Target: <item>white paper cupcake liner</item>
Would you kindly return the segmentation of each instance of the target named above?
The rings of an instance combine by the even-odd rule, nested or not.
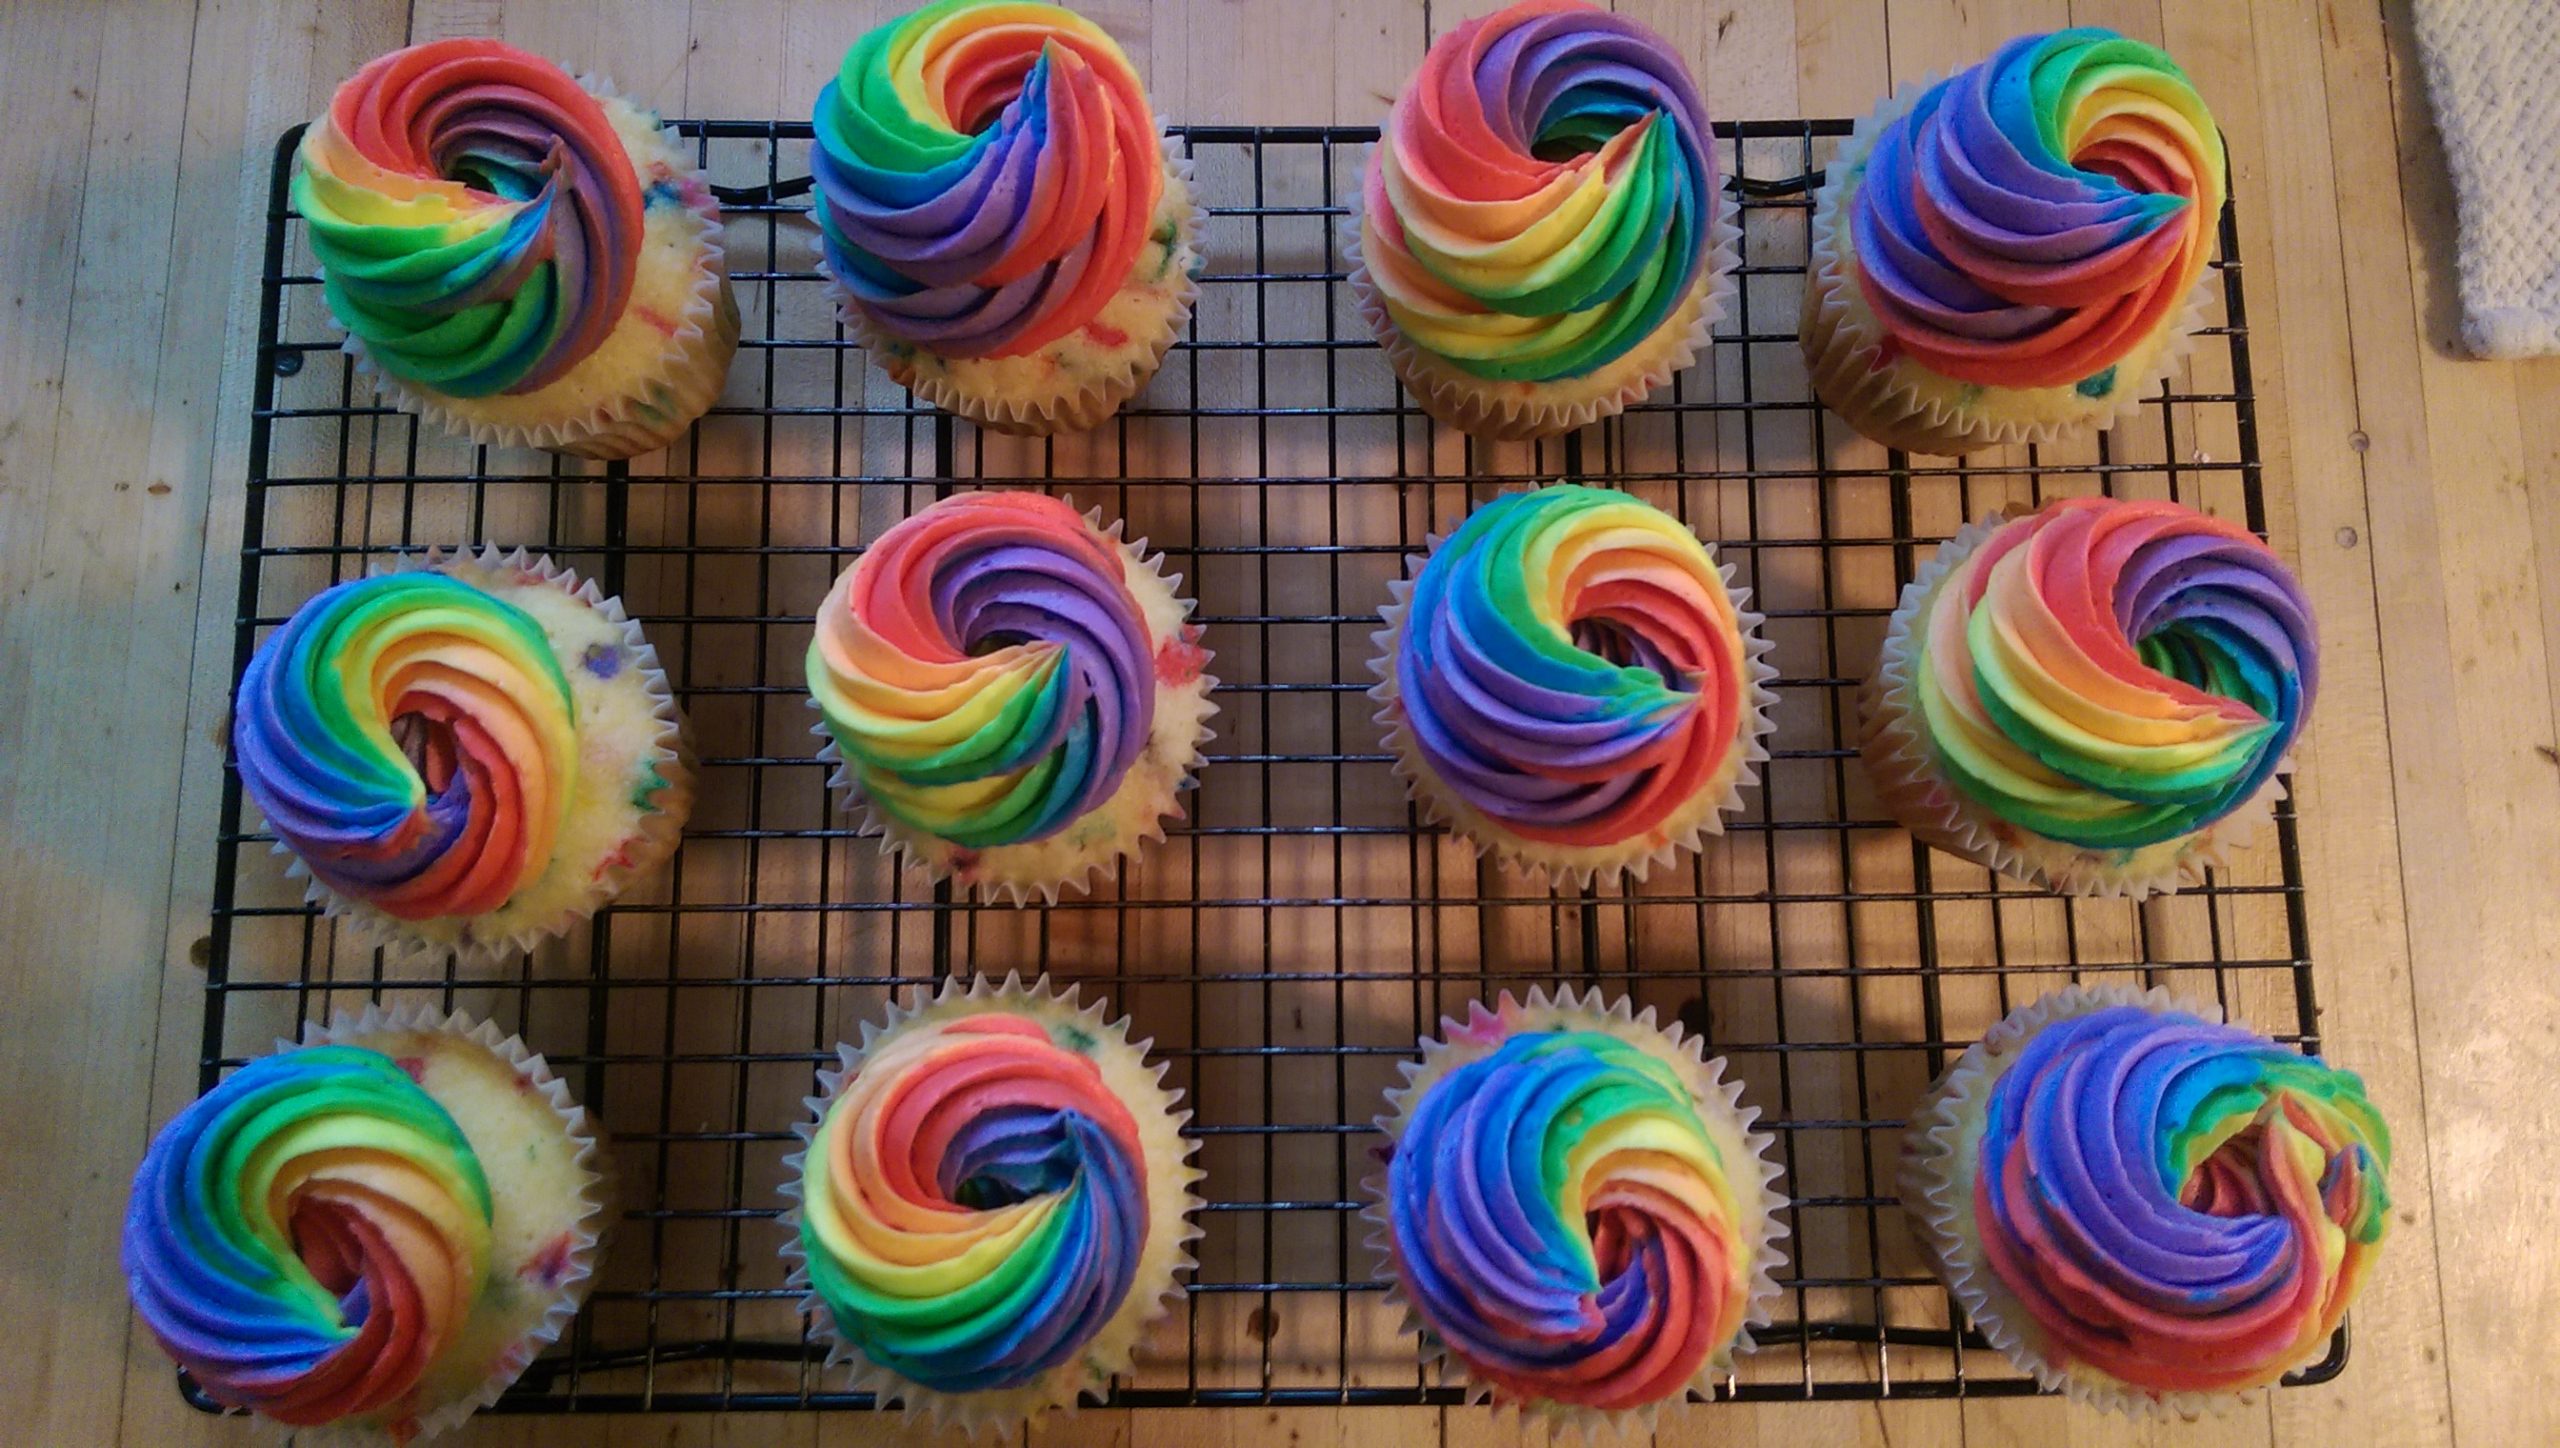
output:
[[[1053,906],[1062,893],[1088,894],[1097,881],[1116,878],[1121,860],[1139,855],[1148,844],[1164,842],[1166,821],[1183,817],[1181,796],[1195,787],[1214,731],[1208,722],[1220,711],[1211,695],[1219,680],[1205,671],[1173,692],[1176,699],[1195,701],[1199,711],[1175,770],[1176,784],[1158,809],[1146,810],[1104,851],[1078,851],[1060,872],[1044,865],[1047,841],[1031,841],[964,852],[946,840],[905,824],[873,801],[837,745],[822,714],[810,731],[820,742],[817,758],[829,766],[829,792],[857,818],[859,834],[880,837],[882,855],[898,855],[929,879],[976,886],[983,898],[1023,906],[1034,900]],[[1083,513],[1088,525],[1118,548],[1129,571],[1154,576],[1187,621],[1196,609],[1196,600],[1180,594],[1183,575],[1165,573],[1163,554],[1147,552],[1148,539],[1126,540],[1122,519],[1105,526],[1098,508]],[[1099,808],[1108,812],[1135,804],[1117,793]],[[1157,709],[1166,707],[1168,685],[1159,678]],[[1180,627],[1187,638],[1197,629],[1186,622]],[[805,700],[813,712],[820,712],[815,697]]]
[[[684,207],[681,215],[695,242],[693,286],[654,366],[587,413],[526,425],[505,423],[475,412],[473,399],[454,397],[405,379],[374,361],[363,342],[330,317],[328,325],[342,335],[341,347],[382,396],[454,434],[492,447],[528,447],[604,461],[623,459],[662,448],[679,438],[720,396],[738,341],[741,317],[725,269],[724,231],[718,207],[707,189],[707,178],[688,162],[669,131],[656,126],[661,156],[631,155],[634,170],[644,175],[652,159],[663,159],[671,171],[703,188],[701,205]],[[606,106],[648,114],[599,77],[580,76],[577,82]],[[593,361],[592,356],[562,378],[572,378]]]
[[[1851,173],[1861,166],[1884,128],[1910,111],[1940,77],[1933,73],[1903,85],[1856,125],[1829,165],[1815,196],[1800,337],[1811,384],[1818,398],[1863,434],[1892,448],[1953,456],[1997,445],[2050,443],[2088,430],[2105,430],[2135,412],[2185,360],[2221,279],[2208,265],[2190,291],[2169,335],[2135,381],[2070,416],[2038,422],[1963,414],[1940,398],[1923,396],[1909,362],[1879,363],[1885,338],[1874,316],[1852,301],[1858,288],[1839,249]]]
[[[1755,1184],[1759,1219],[1742,1326],[1734,1343],[1709,1358],[1687,1384],[1687,1392],[1705,1398],[1733,1372],[1735,1358],[1755,1350],[1751,1329],[1768,1325],[1782,1293],[1775,1274],[1788,1260],[1779,1244],[1789,1233],[1781,1217],[1789,1201],[1776,1187],[1783,1171],[1773,1157],[1774,1135],[1752,1129],[1760,1115],[1758,1107],[1742,1104],[1743,1083],[1725,1079],[1726,1060],[1704,1055],[1704,1037],[1690,1036],[1678,1022],[1658,1027],[1653,1007],[1637,1012],[1626,996],[1610,1000],[1600,991],[1535,987],[1523,1002],[1505,991],[1494,1005],[1471,1000],[1465,1021],[1444,1016],[1437,1036],[1419,1040],[1420,1059],[1399,1063],[1404,1084],[1386,1091],[1388,1112],[1375,1120],[1388,1139],[1390,1154],[1400,1147],[1410,1112],[1430,1087],[1456,1068],[1498,1049],[1499,1040],[1528,1031],[1593,1031],[1625,1040],[1670,1066],[1681,1078],[1704,1116],[1728,1124],[1758,1168],[1758,1181],[1735,1180],[1736,1198],[1746,1200]],[[1470,1403],[1493,1402],[1498,1417],[1540,1422],[1552,1432],[1598,1442],[1605,1438],[1640,1439],[1653,1429],[1661,1403],[1612,1412],[1543,1400],[1522,1403],[1499,1399],[1433,1331],[1406,1294],[1395,1255],[1387,1172],[1384,1165],[1364,1182],[1364,1217],[1377,1277],[1389,1285],[1387,1301],[1402,1313],[1404,1330],[1420,1339],[1425,1363],[1440,1361],[1444,1377],[1462,1387]],[[1499,1029],[1494,1044],[1452,1040],[1461,1033],[1479,1035]]]
[[[1902,592],[1873,674],[1860,692],[1861,755],[1880,802],[1922,841],[1996,872],[2036,886],[2083,897],[2144,899],[2204,883],[2208,871],[2226,868],[2271,822],[2275,805],[2284,795],[2283,775],[2293,767],[2290,755],[2251,798],[2187,836],[2128,853],[2085,849],[2025,832],[1972,799],[1938,769],[1927,742],[1917,682],[1921,642],[1915,638],[1924,611],[1945,577],[2011,519],[1993,513],[1962,529],[1925,562]]]
[[[2111,985],[2068,985],[2010,1013],[1952,1063],[1930,1090],[1906,1131],[1898,1175],[1903,1208],[1920,1245],[1971,1323],[2005,1356],[2046,1390],[2099,1409],[2141,1418],[2195,1418],[2254,1401],[2262,1388],[2230,1393],[2153,1393],[2059,1367],[2045,1353],[2033,1318],[1983,1261],[1973,1210],[1979,1141],[1991,1087],[2035,1034],[2052,1023],[2124,1005],[2152,1012],[2180,1011],[2210,1022],[2222,1023],[2224,1014],[2212,1003],[2184,1000],[2157,986],[2144,989]],[[2289,1369],[2316,1360],[2327,1346],[2323,1344]]]
[[[590,876],[584,888],[558,908],[478,932],[471,921],[401,919],[360,900],[342,896],[319,881],[285,841],[276,841],[272,851],[284,859],[287,877],[305,881],[305,897],[365,949],[380,949],[394,962],[437,961],[450,954],[464,970],[507,961],[575,928],[632,885],[648,877],[675,851],[692,804],[695,780],[693,754],[683,718],[655,650],[619,601],[547,556],[485,544],[475,549],[439,549],[369,566],[369,575],[437,570],[454,561],[466,561],[492,572],[526,572],[589,606],[620,631],[659,726],[652,761],[665,782],[656,813],[641,816],[639,834],[626,839],[623,861]]]
[[[1168,1062],[1145,1063],[1152,1039],[1129,1041],[1129,1019],[1106,1020],[1102,1001],[1082,1004],[1076,986],[1056,987],[1044,974],[1027,985],[1016,972],[1002,980],[947,978],[930,1003],[911,1009],[892,1002],[879,1022],[863,1022],[860,1045],[839,1044],[839,1070],[817,1072],[818,1093],[804,1099],[808,1115],[792,1127],[802,1146],[782,1159],[787,1286],[804,1294],[800,1304],[815,1337],[827,1344],[826,1367],[847,1372],[855,1389],[902,1407],[907,1423],[959,1431],[969,1438],[998,1434],[1052,1411],[1071,1417],[1086,1392],[1099,1396],[1133,1362],[1137,1343],[1180,1293],[1179,1275],[1197,1268],[1189,1246],[1203,1234],[1192,1218],[1202,1204],[1193,1189],[1206,1174],[1189,1161],[1197,1145],[1181,1134],[1193,1114],[1181,1106],[1181,1091],[1162,1085]],[[802,1238],[802,1170],[814,1133],[843,1087],[880,1043],[915,1023],[996,1012],[1018,1013],[1047,1021],[1072,1022],[1095,1041],[1107,1082],[1136,1118],[1150,1171],[1148,1235],[1136,1275],[1120,1309],[1074,1359],[1024,1387],[954,1395],[919,1384],[869,1360],[838,1331],[829,1307],[813,1288]]]
[[[277,1040],[277,1052],[334,1044],[359,1044],[368,1037],[404,1032],[454,1036],[478,1046],[507,1064],[559,1117],[584,1180],[577,1198],[582,1214],[571,1226],[572,1248],[544,1315],[469,1394],[425,1409],[397,1435],[381,1427],[351,1422],[296,1428],[253,1413],[252,1418],[270,1441],[306,1448],[397,1448],[436,1437],[455,1428],[502,1396],[544,1349],[561,1338],[587,1298],[609,1228],[610,1166],[587,1112],[551,1072],[543,1056],[491,1023],[412,1000],[394,1005],[370,1003],[355,1012],[335,1012],[327,1024],[305,1021],[300,1041]]]
[[[1445,425],[1490,440],[1530,440],[1569,432],[1619,413],[1664,386],[1709,349],[1713,327],[1731,309],[1738,290],[1742,234],[1734,219],[1735,205],[1719,188],[1708,232],[1708,263],[1686,299],[1634,351],[1658,349],[1661,353],[1617,388],[1582,397],[1560,396],[1574,379],[1532,385],[1527,390],[1467,373],[1414,344],[1394,321],[1363,258],[1361,191],[1355,188],[1353,205],[1338,224],[1339,241],[1348,271],[1346,281],[1358,312],[1387,355],[1391,369],[1424,411]],[[1367,164],[1374,164],[1374,142]]]
[[[1144,352],[1130,356],[1118,371],[1091,379],[1074,390],[1018,398],[967,388],[951,373],[921,370],[901,354],[928,352],[931,348],[906,343],[882,329],[821,259],[839,319],[856,341],[880,360],[885,371],[917,399],[994,432],[1036,437],[1087,431],[1107,420],[1151,381],[1169,350],[1189,326],[1198,296],[1198,277],[1206,262],[1199,241],[1202,222],[1193,162],[1177,148],[1161,115],[1155,119],[1168,186],[1182,188],[1169,269],[1177,277],[1174,304]]]
[[[1704,793],[1672,817],[1665,842],[1651,847],[1639,839],[1606,846],[1562,846],[1524,838],[1465,802],[1430,766],[1405,720],[1394,663],[1416,576],[1449,535],[1429,536],[1424,554],[1407,557],[1407,578],[1389,580],[1391,601],[1381,607],[1382,628],[1371,635],[1377,651],[1368,665],[1380,681],[1366,692],[1380,707],[1373,716],[1394,759],[1392,768],[1429,822],[1445,825],[1480,856],[1490,853],[1535,884],[1569,884],[1579,888],[1625,876],[1641,884],[1655,868],[1671,866],[1683,853],[1701,852],[1707,838],[1724,834],[1724,817],[1742,810],[1741,790],[1759,783],[1758,766],[1767,762],[1776,696],[1770,685],[1779,671],[1765,659],[1776,645],[1765,636],[1765,618],[1749,608],[1751,590],[1735,583],[1733,565],[1717,563],[1742,638],[1745,694],[1739,718],[1741,752],[1723,791]]]

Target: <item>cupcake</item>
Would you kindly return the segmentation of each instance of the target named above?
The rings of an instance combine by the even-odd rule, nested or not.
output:
[[[1951,538],[1903,591],[1874,674],[1862,694],[1864,761],[1880,801],[1922,840],[1996,871],[2063,893],[2143,897],[2198,883],[2268,819],[2317,689],[2317,634],[2305,594],[2271,548],[2242,528],[2173,503],[2078,498],[2057,501],[2023,518],[1990,517]]]
[[[232,719],[233,757],[244,788],[309,883],[309,897],[368,944],[406,954],[454,952],[469,964],[528,949],[582,921],[673,852],[692,801],[693,775],[680,717],[653,648],[617,602],[544,557],[487,549],[406,560],[397,571],[339,584],[308,601],[259,647],[241,676]]]
[[[1131,61],[1102,28],[1065,7],[1014,0],[942,0],[863,35],[816,101],[811,162],[826,267],[845,323],[897,382],[925,401],[995,430],[1040,435],[1091,429],[1144,387],[1191,316],[1202,259],[1189,167],[1165,141]]]
[[[1948,1069],[1913,1120],[1903,1154],[1902,1202],[1924,1246],[1976,1328],[2047,1390],[2140,1416],[2218,1411],[2321,1356],[2374,1262],[2389,1226],[2389,1133],[2356,1076],[2222,1022],[2211,1008],[2179,1005],[2163,990],[2071,986],[2012,1013]]]
[[[1445,424],[1488,438],[1527,439],[1568,431],[1624,410],[1693,362],[1728,303],[1739,234],[1727,216],[1707,114],[1696,81],[1678,50],[1639,22],[1571,0],[1527,0],[1443,34],[1394,102],[1345,231],[1353,297],[1400,379],[1424,409]]]
[[[1412,1328],[1476,1398],[1579,1431],[1650,1427],[1657,1405],[1710,1391],[1775,1303],[1782,1210],[1769,1135],[1751,1130],[1758,1115],[1695,1040],[1655,1029],[1653,1013],[1569,991],[1471,1004],[1465,1022],[1447,1018],[1389,1099],[1387,1169],[1371,1184],[1373,1241]]]
[[[939,501],[891,528],[839,577],[819,611],[805,666],[826,760],[841,765],[831,780],[882,836],[930,874],[1021,902],[1036,894],[1051,901],[1163,834],[1162,824],[1200,763],[1215,680],[1203,672],[1210,658],[1158,558],[1059,499],[1033,493],[967,492]]]
[[[305,1028],[304,1043],[239,1068],[155,1136],[137,1174],[122,1237],[131,1300],[144,1326],[211,1399],[296,1430],[295,1442],[410,1442],[449,1429],[498,1397],[572,1319],[588,1286],[605,1217],[597,1154],[584,1114],[538,1056],[494,1027],[424,1009],[369,1009]]]
[[[541,59],[492,40],[450,39],[413,46],[372,61],[342,85],[302,138],[291,192],[321,269],[326,304],[355,358],[399,404],[481,444],[527,445],[597,459],[622,459],[672,443],[717,399],[737,344],[739,317],[726,275],[719,210],[704,181],[654,115]]]
[[[1126,1026],[1046,984],[947,981],[931,1003],[864,1027],[861,1045],[841,1047],[842,1072],[821,1072],[803,1152],[787,1158],[791,1275],[833,1365],[849,1365],[857,1388],[904,1404],[910,1418],[992,1432],[1106,1390],[1189,1267],[1196,1171],[1180,1128],[1189,1118]]]
[[[2201,316],[2226,188],[2226,157],[2215,122],[2183,72],[2161,51],[2103,29],[2082,28],[2014,39],[1983,63],[1891,98],[1855,128],[1817,190],[1800,337],[1815,393],[1860,432],[1889,446],[1946,455],[2015,442],[2043,442],[2111,425],[2173,370]]]
[[[1526,870],[1585,883],[1627,872],[1637,879],[1721,828],[1766,751],[1773,670],[1744,591],[1684,523],[1627,494],[1568,483],[1501,497],[1473,511],[1455,532],[1435,542],[1410,583],[1397,583],[1377,643],[1379,722],[1415,799],[1477,847]]]

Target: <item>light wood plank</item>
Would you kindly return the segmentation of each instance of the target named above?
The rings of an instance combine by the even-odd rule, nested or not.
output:
[[[0,84],[43,124],[12,124],[0,138],[0,177],[45,201],[0,240],[0,274],[9,277],[8,325],[0,333],[0,659],[25,684],[0,706],[0,817],[10,821],[0,918],[25,963],[5,1015],[11,1048],[0,1056],[0,1099],[29,1105],[9,1131],[10,1177],[28,1197],[0,1226],[0,1246],[25,1266],[0,1282],[0,1308],[30,1327],[29,1351],[0,1371],[0,1399],[36,1433],[65,1438],[117,1420],[120,1394],[121,1321],[89,1304],[114,1302],[121,1184],[111,1166],[63,1171],[102,1135],[122,1149],[141,1126],[153,944],[161,918],[174,737],[165,708],[140,711],[122,740],[90,727],[100,697],[118,698],[131,666],[158,658],[165,633],[137,651],[128,625],[150,567],[134,533],[150,515],[175,516],[182,504],[144,491],[153,370],[168,272],[175,116],[100,91],[108,83],[150,90],[183,82],[182,69],[107,52],[149,21],[131,12],[16,6],[0,19]],[[110,778],[136,789],[134,805],[104,829],[82,824]],[[104,253],[83,262],[84,234],[131,249],[113,280]],[[111,139],[130,126],[143,140],[120,152]],[[95,913],[62,909],[72,898],[95,902]]]
[[[165,380],[160,444],[203,496],[186,547],[202,552],[184,603],[137,629],[169,631],[188,642],[188,704],[177,759],[180,769],[169,912],[164,928],[156,1050],[149,1068],[151,1128],[195,1097],[203,1005],[202,947],[209,905],[232,648],[258,295],[270,161],[278,134],[314,113],[346,70],[402,40],[406,15],[395,5],[325,6],[291,0],[209,0],[198,7],[190,66],[192,74],[234,76],[232,84],[189,85],[175,202],[177,214],[229,218],[228,241],[180,249],[173,273],[171,359],[187,368]],[[155,1444],[240,1442],[248,1426],[186,1409],[174,1389],[169,1365],[145,1331],[129,1328],[124,1377],[124,1441]],[[113,1172],[127,1179],[144,1141],[136,1130]],[[292,65],[255,58],[294,56]]]
[[[2372,603],[2376,522],[2365,511],[2371,481],[2389,477],[2359,445],[2358,409],[2366,400],[2350,360],[2338,219],[2346,211],[2338,159],[2359,154],[2332,132],[2331,95],[2319,82],[2323,24],[2303,12],[2255,11],[2251,55],[2236,57],[2205,41],[2230,30],[2227,10],[2187,0],[2165,5],[2172,42],[2192,51],[2232,133],[2236,186],[2249,188],[2241,216],[2270,503],[2283,544],[2281,510],[2292,512],[2295,559],[2322,619],[2325,665],[2320,713],[2296,778],[2313,952],[2318,960],[2324,1046],[2333,1059],[2361,1071],[2400,1135],[2393,1180],[2400,1237],[2366,1294],[2347,1380],[2332,1389],[2278,1395],[2270,1406],[2283,1442],[2440,1441],[2443,1413],[2434,1243],[2396,830],[2369,783],[2391,768],[2391,741],[2382,729],[2384,666]]]
[[[2380,26],[2359,15],[2334,26],[2327,55],[2333,138],[2351,135],[2358,150],[2394,144],[2398,164],[2340,173],[2342,221],[2366,205],[2394,206],[2405,229],[2343,227],[2362,423],[2379,451],[2387,442],[2416,467],[2383,473],[2368,453],[2368,479],[2421,1060],[2427,1061],[2426,1118],[2439,1238],[2452,1429],[2534,1442],[2560,1435],[2560,1403],[2536,1384],[2541,1345],[2516,1331],[2560,1285],[2560,1260],[2541,1252],[2506,1261],[2486,1245],[2536,1232],[2528,1214],[2488,1184],[2513,1172],[2529,1180],[2560,1167],[2559,1113],[2539,1092],[2517,1097],[2500,1083],[2548,1079],[2560,1065],[2560,1000],[2547,990],[2515,991],[2504,961],[2548,958],[2560,941],[2560,914],[2551,909],[2552,864],[2560,849],[2560,776],[2540,750],[2552,744],[2553,718],[2525,463],[2513,368],[2476,366],[2451,353],[2449,189],[2425,120],[2407,5],[2390,4]],[[2415,367],[2415,390],[2377,391],[2364,370],[2370,357]],[[2365,99],[2385,75],[2392,86],[2388,110]]]

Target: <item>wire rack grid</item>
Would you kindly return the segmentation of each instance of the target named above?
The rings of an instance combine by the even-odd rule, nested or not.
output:
[[[1882,815],[1853,764],[1855,696],[1914,563],[1971,517],[2065,492],[2175,497],[2265,529],[2233,217],[2225,212],[2215,315],[2169,387],[2102,438],[1952,461],[1891,454],[1855,437],[1811,400],[1795,343],[1810,207],[1807,193],[1847,122],[1752,122],[1716,130],[1746,239],[1739,297],[1709,356],[1646,404],[1563,441],[1483,446],[1428,421],[1399,389],[1348,300],[1336,230],[1373,130],[1191,127],[1173,133],[1196,167],[1210,261],[1193,329],[1137,403],[1092,436],[1031,441],[982,433],[917,405],[852,347],[830,312],[807,213],[805,124],[677,122],[724,196],[745,334],[724,400],[670,453],[611,468],[453,440],[376,401],[337,348],[286,182],[296,132],[276,152],[235,645],[238,663],[313,592],[398,552],[483,540],[544,550],[620,595],[660,650],[702,754],[697,812],[673,867],[568,940],[491,975],[387,964],[313,912],[229,777],[218,839],[202,1057],[204,1085],[308,1019],[369,1000],[423,999],[493,1017],[543,1051],[610,1131],[622,1201],[597,1288],[569,1336],[497,1405],[503,1411],[869,1407],[828,1373],[783,1276],[778,1184],[815,1070],[889,1000],[917,1001],[950,976],[1044,971],[1128,1012],[1191,1102],[1206,1197],[1198,1267],[1110,1399],[1119,1406],[1451,1403],[1374,1276],[1357,1212],[1381,1142],[1372,1120],[1416,1038],[1473,997],[1560,983],[1623,993],[1706,1034],[1775,1132],[1791,1200],[1782,1315],[1718,1396],[1758,1400],[2029,1393],[2034,1387],[1967,1330],[1909,1239],[1890,1185],[1904,1115],[1947,1058],[2014,1005],[2068,980],[2165,983],[2307,1050],[2318,1045],[2293,817],[2204,888],[2144,905],[2051,897],[1920,847]],[[872,537],[930,499],[971,486],[1051,487],[1127,520],[1187,576],[1220,678],[1218,735],[1184,821],[1112,883],[1044,909],[981,904],[903,873],[828,800],[797,663],[825,588]],[[1391,771],[1366,693],[1380,602],[1427,540],[1496,492],[1563,476],[1625,488],[1687,519],[1754,591],[1781,669],[1773,757],[1727,832],[1678,869],[1586,891],[1533,889],[1419,818]],[[2343,1367],[2344,1332],[2306,1379]]]

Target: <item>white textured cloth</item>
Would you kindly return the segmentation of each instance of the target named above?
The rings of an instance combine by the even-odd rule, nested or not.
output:
[[[2431,102],[2455,187],[2459,222],[2458,264],[2465,344],[2479,356],[2507,358],[2560,354],[2560,0],[2414,0],[2416,31]]]

